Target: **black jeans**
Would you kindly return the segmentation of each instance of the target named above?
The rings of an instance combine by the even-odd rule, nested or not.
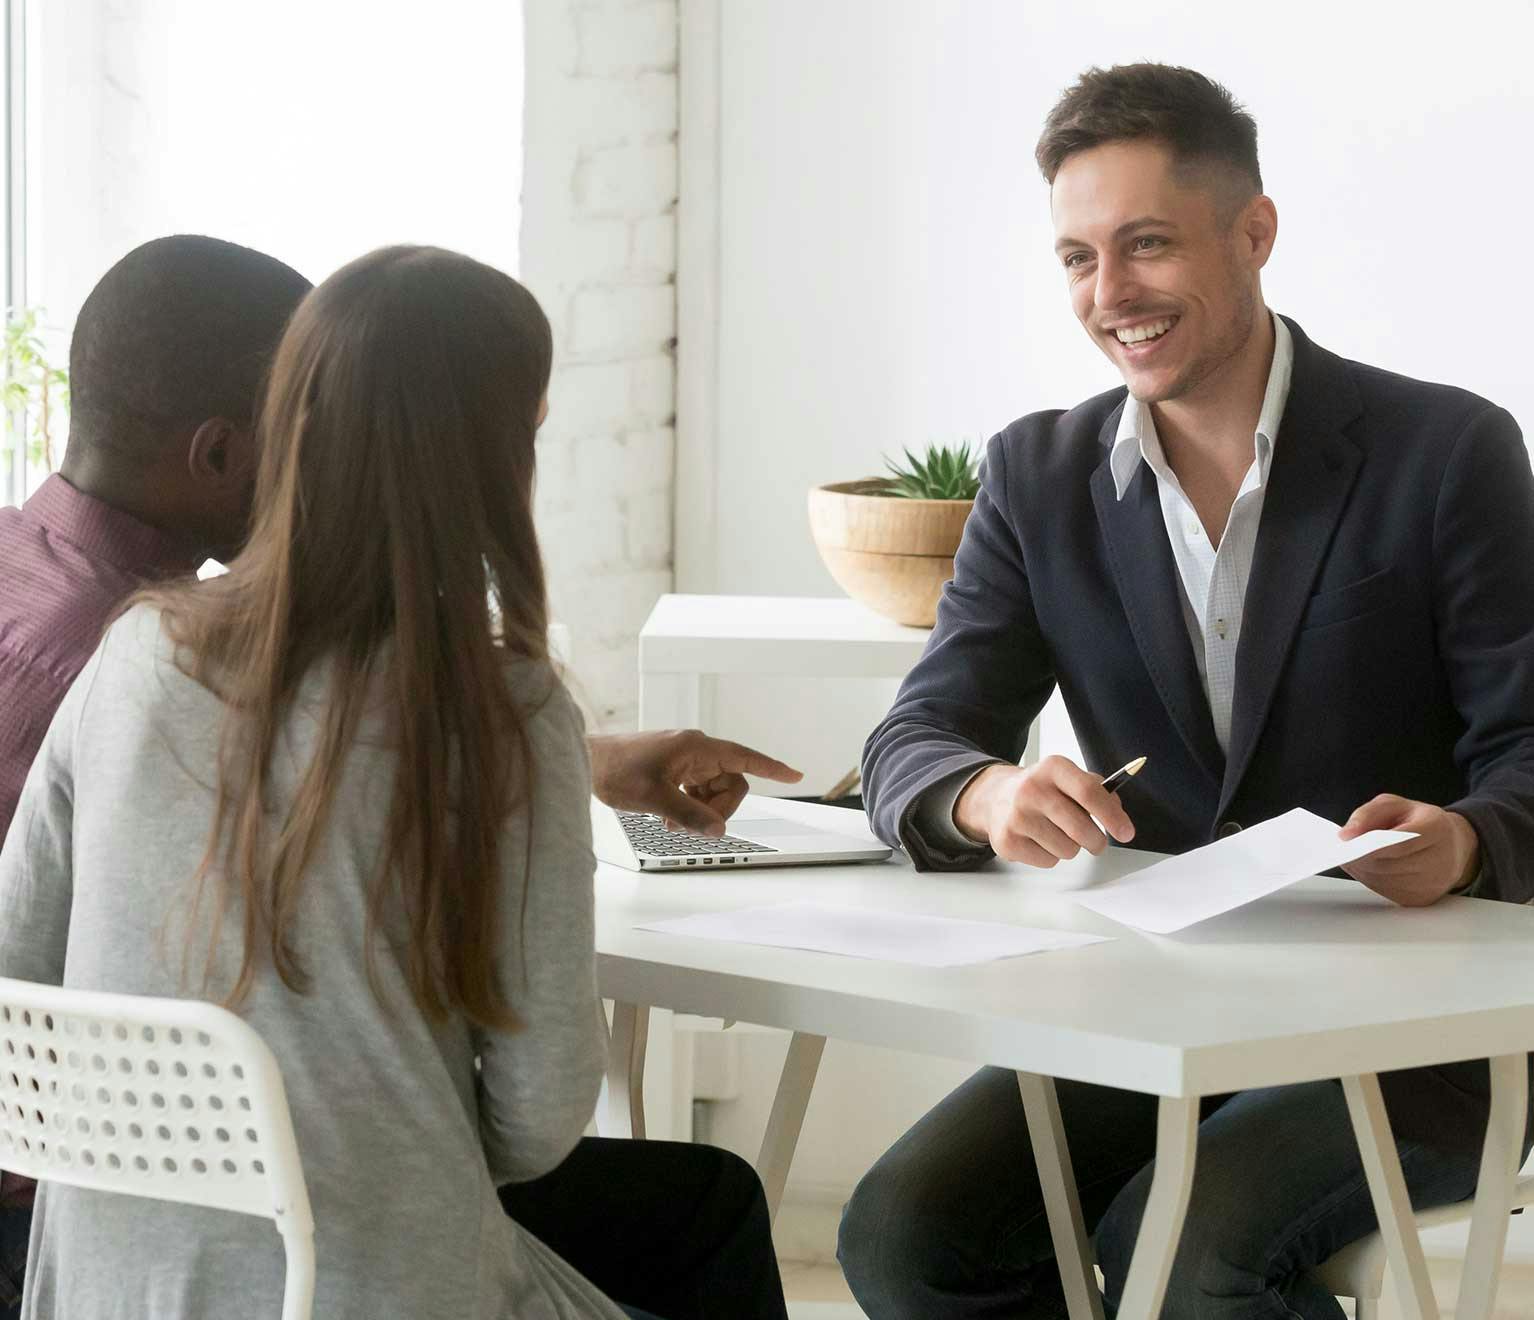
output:
[[[21,1290],[25,1269],[33,1208],[29,1205],[0,1207],[0,1320],[16,1320],[20,1315]]]
[[[988,1320],[992,1317],[1054,1320],[1067,1314],[1014,1072],[985,1068],[943,1101],[887,1152],[859,1184],[843,1216],[838,1252],[850,1287],[867,1314],[885,1320]],[[1191,1199],[1162,1310],[1163,1320],[1343,1320],[1341,1305],[1309,1277],[1310,1268],[1378,1226],[1342,1091],[1335,1082],[1313,1082],[1209,1099],[1203,1103]],[[1062,1118],[1085,1218],[1105,1278],[1105,1314],[1115,1315],[1149,1189],[1156,1134],[1156,1097],[1064,1081],[1056,1083]],[[1417,1209],[1460,1201],[1474,1192],[1479,1158],[1397,1141],[1408,1193]]]
[[[753,1168],[731,1153],[706,1145],[586,1137],[557,1169],[533,1182],[503,1186],[498,1192],[506,1212],[617,1302],[668,1320],[786,1320],[787,1314],[763,1191]]]

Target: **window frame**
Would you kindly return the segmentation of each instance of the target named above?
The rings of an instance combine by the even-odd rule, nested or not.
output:
[[[4,41],[1,95],[4,106],[4,203],[0,210],[0,276],[3,280],[3,306],[8,320],[12,309],[27,305],[26,178],[27,91],[26,78],[27,0],[4,0],[0,15]],[[0,505],[21,504],[28,495],[25,409],[12,409],[0,438]]]

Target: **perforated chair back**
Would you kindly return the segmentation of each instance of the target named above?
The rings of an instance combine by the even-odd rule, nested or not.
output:
[[[231,1012],[202,1002],[78,991],[0,978],[0,1168],[44,1181],[245,1213],[273,1220],[282,1237],[287,1261],[283,1320],[310,1320],[314,1284],[313,1217],[277,1060],[257,1033]]]

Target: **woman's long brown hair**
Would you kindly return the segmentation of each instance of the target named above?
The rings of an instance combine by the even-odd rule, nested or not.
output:
[[[524,717],[506,683],[509,657],[546,658],[547,596],[532,514],[534,435],[552,364],[550,326],[534,298],[510,277],[461,255],[425,247],[391,247],[353,261],[314,290],[297,310],[277,350],[259,419],[260,458],[252,536],[225,576],[206,583],[151,592],[184,667],[226,701],[212,837],[198,879],[198,899],[218,879],[207,968],[232,894],[243,898],[243,960],[228,1003],[241,1003],[266,955],[285,984],[299,993],[310,983],[296,948],[294,925],[302,889],[325,879],[310,872],[365,705],[383,693],[398,768],[367,909],[367,972],[377,994],[374,940],[385,912],[402,911],[409,938],[403,961],[411,993],[430,1018],[458,1012],[483,1025],[511,1029],[517,1022],[498,975],[499,840],[508,812],[526,799],[532,769]],[[276,741],[301,681],[320,664],[327,681],[320,736],[284,818],[265,813]]]

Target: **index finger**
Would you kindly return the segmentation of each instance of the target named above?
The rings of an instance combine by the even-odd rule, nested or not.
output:
[[[802,779],[802,773],[782,762],[753,749],[737,743],[713,739],[713,749],[717,755],[720,768],[724,773],[748,774],[782,783],[795,783]]]
[[[1062,770],[1058,782],[1061,789],[1084,808],[1120,843],[1128,843],[1134,836],[1134,826],[1118,795],[1104,790],[1102,777],[1094,775],[1068,762],[1066,768]]]

